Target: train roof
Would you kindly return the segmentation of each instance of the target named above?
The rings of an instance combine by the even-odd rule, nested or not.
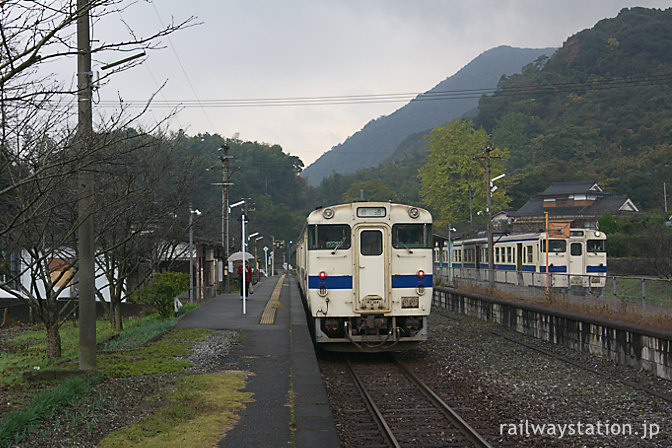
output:
[[[504,236],[497,235],[493,235],[493,239],[495,244],[498,242],[506,242],[532,240],[536,240],[546,233],[544,232],[535,232],[531,233],[517,234],[502,235]],[[458,239],[454,240],[454,244],[466,244],[482,242],[487,242],[487,237],[479,237],[475,238]],[[579,228],[572,228],[571,231],[581,231],[585,232],[592,231],[596,231],[595,229]],[[565,237],[550,236],[551,239],[561,239]]]
[[[345,219],[351,220],[355,217],[368,220],[377,220],[384,219],[416,221],[424,223],[432,223],[432,218],[431,213],[425,209],[411,205],[380,201],[359,201],[355,202],[340,204],[317,208],[308,215],[307,222],[311,224],[333,222],[341,222]],[[327,214],[326,210],[332,210],[334,221],[331,217],[327,218]],[[417,216],[413,217],[410,210],[417,210]]]

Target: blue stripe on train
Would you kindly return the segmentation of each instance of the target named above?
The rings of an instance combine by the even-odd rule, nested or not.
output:
[[[566,273],[567,271],[567,267],[565,266],[549,266],[549,273]],[[540,266],[539,268],[539,272],[541,273],[545,273],[546,271],[546,266]]]
[[[352,276],[328,276],[324,279],[322,279],[318,276],[309,276],[308,281],[308,289],[318,289],[321,287],[325,287],[328,289],[352,289]]]
[[[352,289],[353,285],[352,276],[328,276],[324,279],[320,279],[319,276],[309,276],[308,281],[308,289],[318,289],[322,286],[328,289]],[[432,275],[426,274],[423,278],[419,278],[414,274],[408,275],[392,275],[392,288],[414,288],[418,286],[431,287],[433,279]]]
[[[607,267],[603,265],[604,266],[587,266],[586,269],[587,273],[606,273],[607,271]]]
[[[409,275],[392,275],[392,288],[414,288],[418,286],[431,287],[433,279],[431,274],[426,274],[421,278],[414,274]]]

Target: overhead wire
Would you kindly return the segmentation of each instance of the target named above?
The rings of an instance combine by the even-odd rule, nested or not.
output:
[[[672,82],[672,73],[661,75],[603,80],[598,79],[581,82],[572,82],[540,85],[535,83],[503,88],[484,88],[430,91],[422,93],[401,93],[352,95],[303,97],[276,97],[232,99],[211,99],[203,100],[199,98],[178,100],[157,100],[153,101],[153,107],[173,107],[180,106],[186,108],[196,107],[203,108],[277,107],[343,105],[395,102],[422,101],[438,101],[468,99],[477,99],[484,95],[496,95],[502,97],[528,95],[542,95],[580,92],[587,89],[594,90],[606,90],[645,86],[652,86]],[[131,102],[126,105],[133,107],[135,102]]]
[[[181,60],[178,53],[175,48],[169,35],[165,35],[170,45],[170,47],[191,90],[193,94],[196,102],[198,106],[190,106],[193,107],[200,107],[205,117],[213,130],[217,129],[216,128],[211,119],[205,108],[201,103],[201,101]],[[154,1],[150,1],[161,26],[165,29],[165,27],[159,13]],[[173,106],[168,106],[171,107],[179,106],[182,104],[179,102],[177,103],[173,103]],[[131,103],[131,107],[133,106]]]

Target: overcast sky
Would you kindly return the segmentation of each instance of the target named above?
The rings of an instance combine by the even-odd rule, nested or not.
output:
[[[425,92],[453,74],[482,52],[500,45],[523,47],[560,47],[569,36],[594,25],[599,20],[616,16],[623,7],[641,6],[659,8],[668,8],[669,1],[571,0],[290,0],[151,0],[141,0],[120,14],[111,14],[94,28],[94,38],[110,39],[123,34],[120,16],[138,33],[149,33],[174,20],[178,22],[194,16],[198,25],[174,34],[163,42],[167,48],[150,52],[145,63],[121,75],[99,91],[102,101],[121,97],[128,101],[146,100],[165,81],[165,86],[157,96],[158,100],[184,104],[181,110],[169,123],[172,130],[183,129],[190,135],[208,132],[230,137],[239,132],[241,139],[280,144],[286,152],[300,157],[307,166],[323,153],[360,129],[370,120],[390,113],[404,105],[406,101],[361,104],[242,107],[221,107],[222,100],[343,96]],[[147,124],[164,116],[169,109],[156,107],[145,118]],[[116,57],[109,53],[110,60],[100,60],[94,69]],[[219,99],[218,108],[207,104]]]

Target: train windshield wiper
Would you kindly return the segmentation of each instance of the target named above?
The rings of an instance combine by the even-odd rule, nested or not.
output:
[[[409,254],[412,254],[413,252],[406,244],[401,241],[398,242],[403,246],[403,247],[407,249]]]
[[[338,249],[342,246],[345,240],[342,240],[338,242],[338,243],[334,248],[334,249],[331,253],[331,254],[335,254]]]

